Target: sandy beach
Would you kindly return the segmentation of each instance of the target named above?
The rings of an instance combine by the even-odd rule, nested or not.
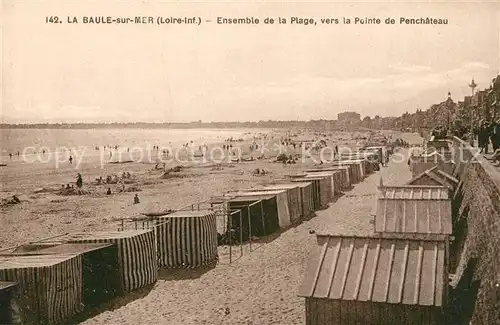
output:
[[[263,239],[253,246],[252,253],[246,245],[243,256],[231,264],[223,258],[218,266],[209,270],[185,271],[161,270],[158,281],[155,285],[114,300],[89,314],[80,315],[74,322],[84,324],[269,324],[304,324],[304,305],[297,293],[309,252],[316,238],[309,230],[339,234],[368,234],[372,232],[371,215],[377,185],[382,175],[385,184],[399,184],[411,178],[406,162],[394,163],[371,175],[331,203],[328,209],[317,212],[317,216],[270,238]],[[144,212],[174,209],[234,190],[260,185],[313,165],[312,159],[291,165],[270,162],[275,158],[276,153],[267,155],[266,159],[249,162],[212,164],[191,164],[169,178],[163,179],[153,163],[106,164],[103,169],[91,162],[81,165],[78,171],[71,165],[56,169],[41,165],[18,164],[5,167],[1,170],[2,199],[15,194],[22,200],[20,204],[2,206],[0,224],[3,230],[0,236],[0,247],[3,248],[73,231],[86,231],[118,228],[120,218],[130,218]],[[131,192],[117,193],[121,185],[90,185],[96,177],[123,173],[131,173],[130,184],[123,185]],[[85,195],[61,195],[56,191],[63,183],[74,183],[77,171],[83,174]],[[328,140],[347,146],[355,146],[357,141],[337,138]],[[268,173],[264,176],[256,176],[252,173],[256,168],[265,169]],[[415,135],[404,135],[407,141],[416,143],[421,140]],[[139,196],[141,203],[133,205],[134,194]],[[109,186],[113,195],[104,194]],[[248,146],[248,142],[242,142],[235,145]]]

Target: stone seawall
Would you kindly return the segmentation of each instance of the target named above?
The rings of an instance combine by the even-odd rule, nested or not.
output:
[[[500,168],[497,168],[480,156],[470,160],[477,150],[456,137],[453,141],[454,146],[455,162],[459,163],[459,176],[462,184],[460,193],[461,201],[458,211],[458,219],[465,218],[466,227],[462,237],[457,239],[463,242],[460,251],[460,262],[456,271],[457,275],[464,274],[464,270],[471,260],[478,261],[473,270],[473,280],[478,282],[479,287],[472,317],[472,325],[483,325],[500,324]]]

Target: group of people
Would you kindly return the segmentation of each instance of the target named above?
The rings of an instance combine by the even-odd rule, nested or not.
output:
[[[489,143],[491,142],[493,148],[493,152],[500,148],[500,119],[490,123],[483,121],[482,122],[477,131],[478,145],[482,153],[488,154]]]
[[[12,159],[14,155],[11,153],[9,153],[9,156],[11,160],[12,160]],[[14,154],[18,157],[20,156],[20,152],[18,150],[17,153]]]

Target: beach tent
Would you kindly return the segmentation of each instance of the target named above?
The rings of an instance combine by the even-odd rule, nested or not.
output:
[[[82,258],[82,271],[80,275],[82,283],[82,300],[85,306],[94,306],[104,302],[117,295],[120,291],[120,284],[118,281],[118,276],[117,249],[115,245],[107,243],[74,243],[52,242],[48,240],[32,244],[21,245],[7,255],[33,255],[44,255],[73,254]]]
[[[288,195],[286,190],[281,190],[278,189],[274,190],[259,191],[245,192],[236,192],[237,197],[245,198],[260,197],[260,196],[273,195],[276,197],[275,202],[276,200],[276,205],[278,216],[279,228],[283,229],[287,228],[291,225],[291,221],[290,212],[288,206]]]
[[[303,199],[309,201],[309,205],[311,209],[311,212],[318,210],[321,206],[320,191],[320,183],[321,179],[319,178],[315,179],[302,177],[305,175],[301,177],[290,177],[290,181],[295,182],[303,186],[303,184],[310,184],[310,188],[306,186],[308,188],[303,191],[303,196],[306,197],[306,196],[310,199]]]
[[[388,159],[387,151],[387,147],[385,146],[371,146],[360,149],[360,151],[365,152],[372,152],[376,153],[378,162],[380,163],[384,163],[385,164]]]
[[[158,275],[158,265],[156,251],[156,239],[153,230],[149,230],[102,231],[74,233],[58,238],[58,239],[69,243],[110,243],[116,245],[117,249],[119,273],[118,277],[120,285],[120,293],[126,293],[150,284],[156,282]]]
[[[227,194],[220,198],[214,198],[210,201],[214,203],[225,203],[229,212],[227,222],[225,226],[226,232],[233,232],[238,240],[247,241],[250,236],[265,236],[274,233],[281,227],[287,227],[290,225],[287,201],[286,197],[268,192],[251,192],[247,193],[235,193]]]
[[[336,170],[334,171],[320,171],[306,172],[306,175],[309,175],[315,177],[315,176],[319,176],[326,175],[331,176],[332,180],[332,198],[341,193],[342,183],[342,179],[341,171]]]
[[[307,174],[308,173],[314,172],[329,171],[338,171],[340,172],[341,186],[341,190],[347,190],[351,188],[351,184],[350,171],[351,167],[349,166],[321,166],[311,169],[306,169]]]
[[[451,235],[452,231],[452,207],[448,189],[440,186],[382,186],[378,187],[377,209],[375,220],[375,232],[404,233],[435,234]]]
[[[298,223],[303,216],[301,197],[301,190],[298,184],[294,183],[271,184],[253,189],[245,190],[245,192],[268,191],[285,190],[287,193],[288,208],[289,210],[291,223]]]
[[[322,325],[333,324],[337,325],[364,324],[391,325],[431,325],[444,324],[447,301],[447,289],[448,283],[446,241],[396,238],[355,237],[324,235],[318,235],[316,244],[306,267],[304,279],[299,289],[299,296],[305,298],[305,325]]]
[[[179,211],[156,218],[157,228],[157,242],[159,266],[168,268],[185,267],[194,268],[211,264],[216,261],[217,253],[217,216],[214,211],[204,210],[196,210],[192,211]]]
[[[20,307],[18,305],[19,294],[18,291],[18,286],[16,282],[12,282],[0,281],[0,324],[4,324],[21,325],[24,323],[18,311]]]
[[[305,178],[312,177],[326,177],[330,183],[330,195],[329,202],[332,201],[335,195],[335,185],[334,172],[332,171],[323,171],[319,172],[306,172]]]
[[[335,161],[328,165],[328,167],[333,166],[345,166],[349,167],[349,177],[351,184],[355,184],[361,181],[363,177],[362,168],[359,163],[354,163],[347,160],[344,160],[340,161]]]
[[[339,161],[342,163],[346,163],[355,164],[359,169],[360,176],[360,180],[361,180],[369,173],[371,169],[369,165],[368,160],[363,158],[362,159],[358,158],[354,159],[347,159]]]
[[[368,153],[358,153],[360,152],[352,154],[349,156],[343,156],[339,159],[343,160],[354,161],[359,161],[362,166],[362,171],[364,176],[365,176],[380,169],[380,164],[378,160],[377,154],[372,152]]]
[[[319,174],[315,175],[315,173],[309,174],[304,175],[305,179],[315,180],[319,180],[319,185],[320,203],[322,208],[326,208],[333,199],[333,191],[334,193],[333,184],[333,179],[332,175],[324,174]]]
[[[35,325],[46,324],[62,324],[82,310],[82,261],[81,256],[69,254],[68,255],[24,255],[0,256],[0,281],[16,282],[18,284],[20,313],[23,324]]]
[[[311,182],[295,182],[293,183],[298,185],[300,190],[300,199],[302,207],[302,214],[304,218],[306,218],[312,215],[315,210],[314,208],[314,204],[313,199],[314,201],[313,190],[313,183]]]

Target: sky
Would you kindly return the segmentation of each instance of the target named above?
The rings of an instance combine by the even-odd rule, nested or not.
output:
[[[364,116],[395,116],[443,101],[450,91],[454,100],[461,100],[471,92],[467,85],[473,77],[480,89],[488,87],[500,69],[500,2],[408,2],[403,3],[375,2],[241,2],[131,1],[40,1],[3,0],[1,16],[2,28],[1,120],[5,123],[74,122],[151,122],[292,120],[335,119],[340,111],[353,110]],[[134,17],[138,16],[185,17],[197,16],[202,19],[201,25],[95,25],[82,23],[82,16]],[[389,17],[396,19],[396,25],[362,25],[323,25],[320,18],[379,18],[383,21]],[[448,25],[399,25],[400,17],[416,18],[427,17],[448,19]],[[260,25],[217,25],[217,17],[259,17]],[[290,17],[315,18],[318,25],[291,25]],[[288,24],[263,25],[264,17],[286,17]],[[44,17],[56,15],[62,20],[62,24],[47,24]],[[67,19],[76,16],[79,24],[68,24]]]

